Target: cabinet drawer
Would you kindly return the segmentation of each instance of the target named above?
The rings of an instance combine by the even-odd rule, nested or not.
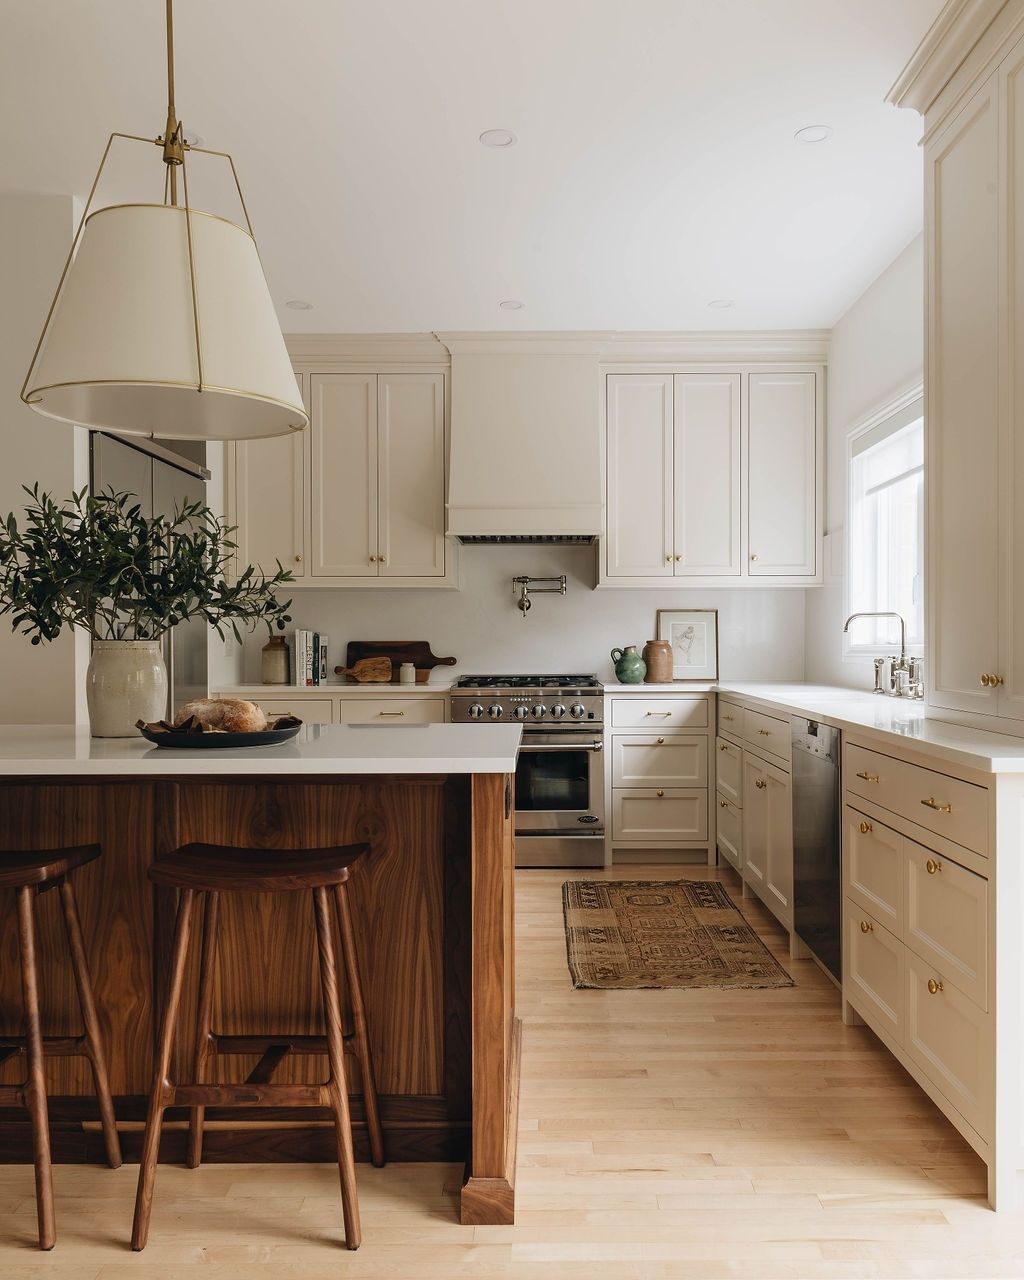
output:
[[[900,834],[847,806],[844,811],[845,834],[844,857],[845,892],[857,905],[898,936],[902,937],[903,838]]]
[[[994,1058],[987,1015],[946,977],[908,950],[906,957],[906,1029],[905,1044],[908,1054],[957,1109],[984,1137],[988,1137],[989,1084],[993,1071]]]
[[[612,770],[614,787],[643,787],[670,788],[706,787],[708,779],[708,738],[704,735],[672,735],[631,734],[612,736],[613,751]]]
[[[989,794],[986,788],[849,743],[846,748],[844,782],[848,790],[893,811],[918,824],[985,856],[989,850]]]
[[[766,752],[786,762],[788,768],[791,758],[791,729],[788,719],[780,719],[746,707],[744,711],[743,732],[744,739],[759,751]]]
[[[613,838],[621,840],[693,841],[706,840],[708,833],[707,810],[709,793],[705,790],[663,789],[660,797],[657,789],[613,789],[613,809],[612,830]]]
[[[946,975],[967,995],[983,1009],[988,1009],[987,976],[988,939],[988,880],[906,838],[904,842],[905,892],[906,905],[904,942],[927,965],[931,965]]]
[[[846,946],[844,958],[844,981],[847,995],[862,1014],[898,1043],[903,1041],[905,947],[883,925],[861,909],[854,900],[846,898]]]
[[[254,700],[264,711],[268,717],[277,717],[287,715],[295,715],[307,724],[333,724],[333,702],[329,699],[309,699],[305,697],[296,697],[292,699],[280,698],[263,699],[259,698]]]
[[[443,699],[417,697],[409,698],[388,697],[380,699],[349,699],[341,701],[341,722],[348,724],[389,724],[402,725],[424,723],[439,723],[444,721],[445,704]]]
[[[739,705],[719,697],[718,702],[718,719],[719,733],[730,734],[737,738],[742,738],[743,728],[743,708]]]
[[[611,723],[613,728],[633,728],[655,731],[667,728],[703,728],[708,726],[708,701],[706,697],[650,699],[639,697],[620,697],[611,699]]]
[[[717,848],[736,871],[741,873],[743,868],[742,841],[742,810],[721,794],[716,797],[717,815]]]
[[[716,740],[716,751],[715,755],[717,786],[718,791],[735,805],[742,807],[742,749],[720,737]]]

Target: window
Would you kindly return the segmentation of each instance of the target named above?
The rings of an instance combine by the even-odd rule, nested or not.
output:
[[[850,439],[849,470],[850,488],[849,525],[848,612],[889,611],[900,613],[907,623],[907,643],[920,651],[924,638],[923,593],[923,451],[924,437],[923,400],[918,396],[853,434]],[[848,654],[892,653],[898,641],[898,625],[893,619],[861,620],[855,624],[846,640]]]

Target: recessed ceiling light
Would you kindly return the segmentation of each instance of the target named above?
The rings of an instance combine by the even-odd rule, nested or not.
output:
[[[730,308],[734,305],[734,301],[731,299],[722,298],[718,299],[715,299],[708,302],[708,307],[714,309],[725,309]]]
[[[799,142],[809,144],[821,143],[830,139],[833,134],[832,128],[826,125],[811,125],[800,129],[794,134],[794,139]]]
[[[516,311],[524,308],[525,304],[521,300],[508,299],[500,302],[499,307],[504,310],[511,311]]]
[[[294,299],[286,302],[285,306],[290,309],[300,311],[305,311],[313,309],[313,304],[307,301],[299,299]]]
[[[515,145],[517,141],[516,135],[507,129],[489,129],[479,135],[479,140],[482,145],[491,148],[507,148]]]

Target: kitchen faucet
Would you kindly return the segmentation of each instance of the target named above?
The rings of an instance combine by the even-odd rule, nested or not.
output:
[[[863,611],[854,613],[847,618],[842,631],[847,635],[852,622],[860,618],[893,618],[899,621],[901,634],[899,658],[893,656],[888,659],[890,666],[889,687],[888,692],[883,686],[882,674],[887,658],[875,658],[875,693],[919,699],[924,698],[923,660],[914,656],[908,660],[906,648],[906,624],[902,615],[893,611]]]
[[[520,590],[517,605],[523,616],[524,620],[532,604],[530,596],[537,593],[557,593],[565,596],[567,588],[567,580],[566,575],[543,577],[534,577],[527,575],[520,575],[512,579],[513,590]],[[556,585],[536,586],[537,583],[547,583]]]

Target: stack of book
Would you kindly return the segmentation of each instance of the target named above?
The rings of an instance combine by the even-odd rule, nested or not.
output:
[[[328,684],[328,636],[307,630],[295,629],[293,645],[293,664],[292,669],[295,674],[295,684],[300,687],[314,687]]]

